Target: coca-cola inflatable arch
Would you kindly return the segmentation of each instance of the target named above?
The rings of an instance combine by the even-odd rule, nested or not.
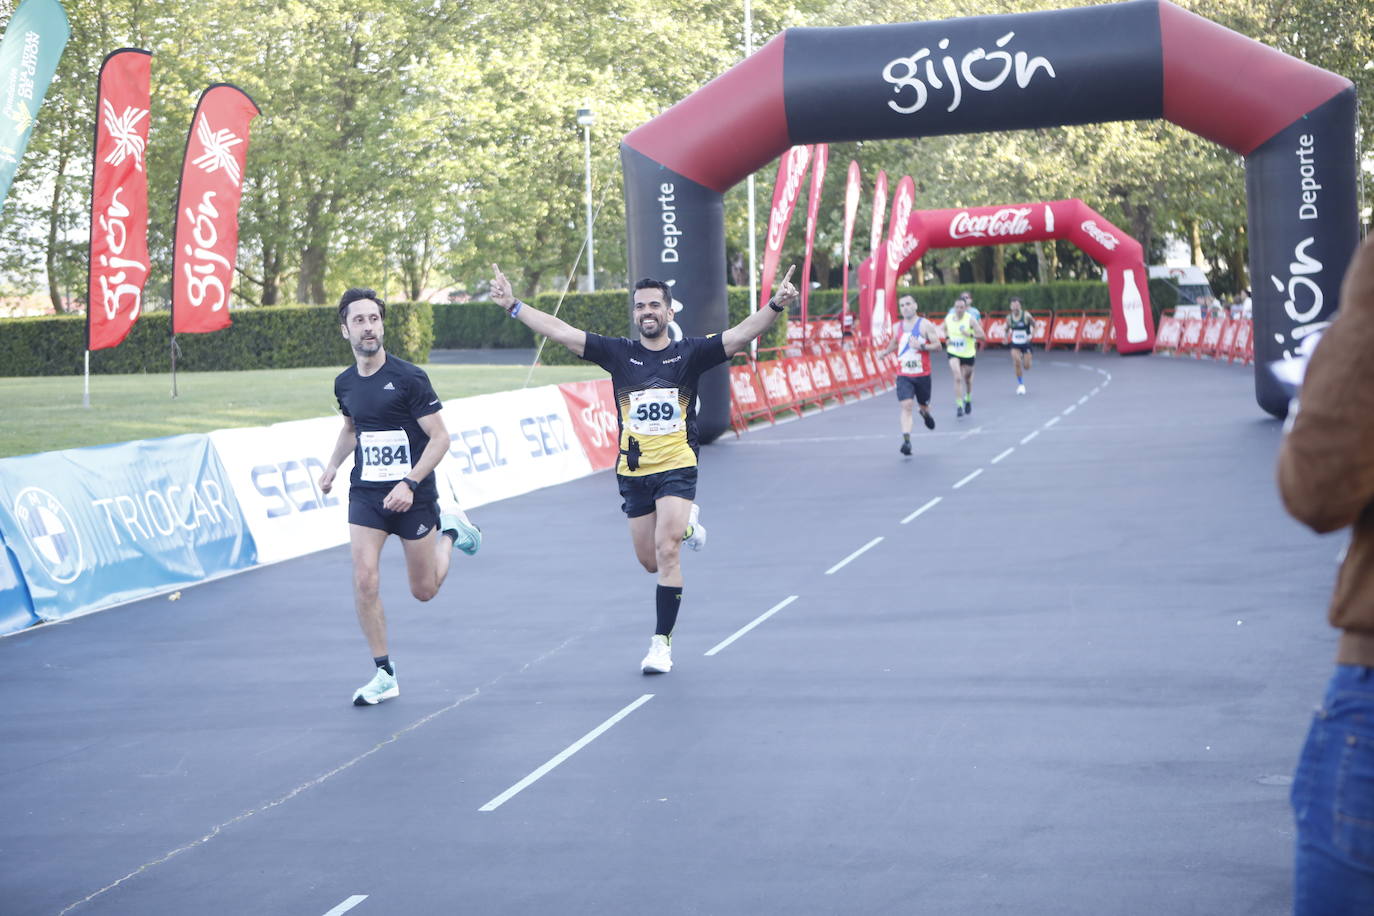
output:
[[[1118,350],[1123,353],[1146,351],[1153,349],[1155,332],[1152,313],[1148,307],[1148,286],[1142,246],[1079,199],[973,208],[910,211],[898,236],[886,242],[860,266],[860,328],[873,339],[883,338],[889,321],[896,318],[895,292],[898,275],[907,272],[928,249],[1020,243],[1062,238],[1070,241],[1105,268]],[[900,218],[903,200],[900,189],[893,218]],[[908,187],[904,178],[901,189]]]
[[[1354,86],[1350,81],[1279,52],[1162,0],[1135,0],[1121,4],[906,24],[785,30],[743,62],[625,137],[620,145],[626,192],[629,273],[669,280],[682,307],[677,324],[688,335],[718,332],[727,322],[723,193],[797,143],[939,135],[1162,117],[1246,156],[1250,261],[1254,300],[1257,402],[1276,417],[1286,412],[1287,397],[1265,364],[1287,356],[1297,341],[1326,324],[1336,305],[1340,279],[1357,243]],[[729,427],[728,376],[723,366],[702,379],[701,432],[707,441]]]

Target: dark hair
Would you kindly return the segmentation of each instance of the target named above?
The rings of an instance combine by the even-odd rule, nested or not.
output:
[[[385,319],[385,303],[372,288],[350,288],[343,293],[338,306],[338,315],[340,324],[346,325],[349,308],[352,303],[359,300],[372,300],[378,305],[380,317]]]
[[[1024,304],[1022,298],[1014,296],[1009,299],[1009,303],[1020,303]]]
[[[660,290],[664,296],[664,305],[671,306],[673,300],[670,288],[666,283],[660,280],[649,278],[645,278],[636,282],[634,286],[634,291],[636,292],[642,289],[653,288]]]

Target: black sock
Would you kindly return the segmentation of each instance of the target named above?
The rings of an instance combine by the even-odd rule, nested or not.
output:
[[[385,670],[389,675],[394,675],[394,671],[389,660],[389,655],[385,655],[378,657],[374,657],[374,662],[377,668]]]
[[[657,585],[656,593],[657,624],[655,634],[667,637],[671,636],[679,611],[682,594],[682,586],[671,586]]]
[[[908,433],[903,433],[903,437],[905,443],[910,441],[910,434]]]

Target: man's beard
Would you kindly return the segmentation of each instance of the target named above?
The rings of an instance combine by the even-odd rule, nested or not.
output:
[[[657,326],[656,330],[650,332],[645,330],[643,321],[640,322],[639,329],[641,336],[648,339],[656,339],[662,336],[667,331],[667,326],[656,319],[651,319]]]
[[[361,356],[369,356],[374,355],[381,350],[381,339],[377,337],[370,338],[361,338],[353,344],[353,349],[356,355]]]

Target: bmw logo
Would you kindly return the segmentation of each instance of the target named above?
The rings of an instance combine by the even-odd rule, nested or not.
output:
[[[72,517],[65,507],[51,494],[41,488],[31,487],[21,491],[15,499],[14,514],[28,541],[33,556],[55,582],[65,585],[74,581],[85,568],[82,544]]]

